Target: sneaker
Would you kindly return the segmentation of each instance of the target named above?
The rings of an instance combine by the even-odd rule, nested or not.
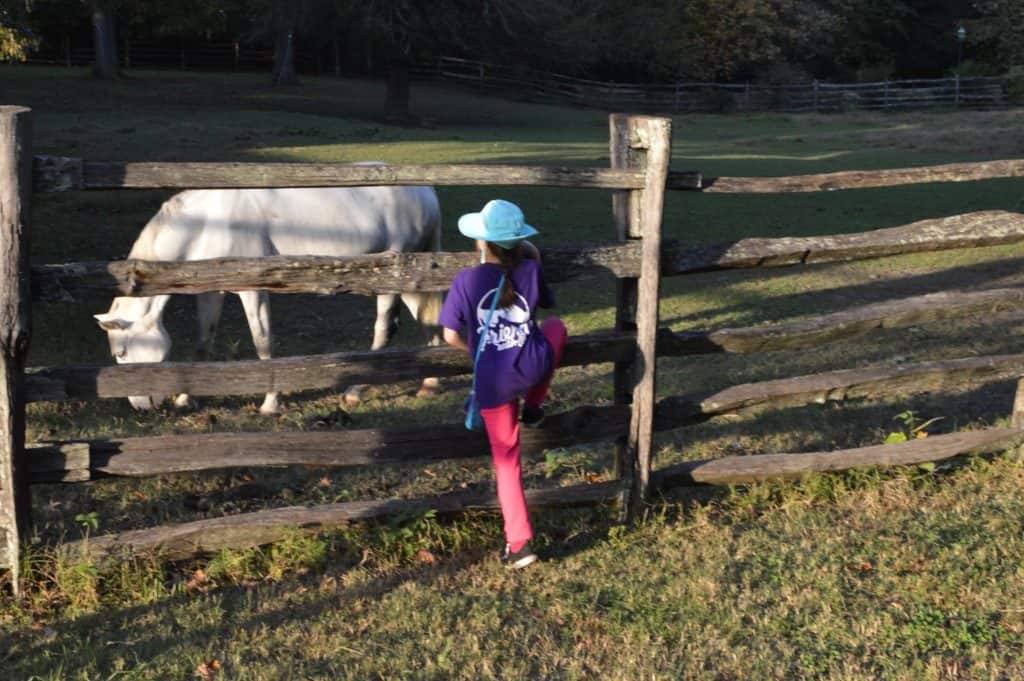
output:
[[[518,552],[513,553],[510,549],[510,545],[506,544],[501,560],[507,569],[521,569],[526,567],[537,561],[538,557],[533,551],[528,541]]]
[[[528,405],[524,405],[522,410],[521,421],[524,426],[530,428],[538,428],[543,422],[545,415],[543,408]]]

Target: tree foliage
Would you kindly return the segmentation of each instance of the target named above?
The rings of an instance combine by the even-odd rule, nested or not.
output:
[[[950,72],[961,57],[996,72],[1024,63],[1024,2],[1017,0],[431,0],[83,0],[9,0],[0,7],[0,58],[22,58],[36,37],[52,45],[71,33],[84,34],[99,13],[110,19],[102,34],[116,53],[115,30],[123,40],[172,39],[184,42],[233,40],[275,48],[275,76],[294,74],[295,53],[314,53],[347,71],[395,72],[442,55],[460,56],[602,79],[623,80],[759,80],[809,78],[840,79],[935,76]],[[970,35],[963,45],[956,42],[955,30],[962,23]]]

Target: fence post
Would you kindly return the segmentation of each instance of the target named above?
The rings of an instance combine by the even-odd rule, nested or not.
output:
[[[818,112],[819,92],[819,83],[816,78],[813,82],[813,110],[816,114]]]
[[[889,97],[890,99],[889,86],[889,80],[885,80],[883,86],[883,96],[884,108],[888,109],[890,105]]]
[[[26,107],[0,106],[0,372],[2,379],[0,390],[0,566],[9,567],[14,594],[19,595],[20,544],[28,534],[30,519],[28,476],[24,445],[25,427],[24,367],[30,333],[30,293],[28,271],[29,206],[32,183],[31,112]]]
[[[955,106],[958,108],[960,105],[960,94],[961,86],[959,72],[955,76]]]
[[[746,80],[744,90],[744,111],[750,111],[750,82]]]
[[[665,187],[671,154],[671,119],[615,114],[610,116],[611,166],[617,168],[641,168],[645,170],[645,187],[639,190],[613,192],[613,212],[618,240],[642,239],[641,277],[618,279],[616,294],[616,331],[635,330],[637,335],[636,355],[631,362],[616,362],[614,373],[614,400],[616,404],[632,404],[630,427],[626,438],[617,442],[615,467],[617,475],[626,480],[622,509],[625,519],[632,518],[648,495],[652,460],[653,421],[656,393],[656,341],[660,292],[660,262],[662,219]]]

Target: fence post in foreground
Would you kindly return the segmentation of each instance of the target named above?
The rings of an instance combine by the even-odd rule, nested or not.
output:
[[[1016,429],[1024,429],[1024,376],[1018,380],[1010,420],[1010,427]],[[1020,445],[1013,450],[1013,458],[1019,461],[1024,459],[1024,445]]]
[[[960,77],[958,73],[955,76],[955,106],[959,108],[960,102],[960,94],[961,88]]]
[[[817,79],[813,80],[813,109],[814,113],[818,113],[819,93],[819,83]]]
[[[644,189],[613,192],[613,210],[618,240],[642,239],[641,277],[618,279],[616,294],[616,331],[636,330],[637,348],[633,362],[616,362],[614,374],[614,400],[616,404],[632,404],[630,427],[626,439],[616,444],[616,474],[627,481],[622,507],[625,519],[633,516],[648,494],[652,459],[653,420],[656,392],[656,340],[660,291],[660,262],[662,219],[665,187],[671,156],[671,119],[614,114],[610,117],[611,163],[614,168],[642,168],[646,171]]]
[[[28,273],[29,202],[32,185],[31,111],[22,107],[0,106],[0,372],[2,383],[0,387],[0,565],[9,568],[14,594],[19,594],[20,544],[28,534],[30,509],[27,464],[24,447],[25,429],[24,368],[30,332],[30,293]]]

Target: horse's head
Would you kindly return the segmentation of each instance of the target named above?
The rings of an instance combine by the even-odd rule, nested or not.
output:
[[[94,315],[100,327],[107,332],[111,354],[118,363],[160,362],[166,358],[171,348],[171,339],[162,322],[162,312],[168,296],[159,296],[160,301],[150,298],[116,298],[108,313]],[[164,395],[129,396],[132,406],[140,410],[154,409],[163,401]]]

